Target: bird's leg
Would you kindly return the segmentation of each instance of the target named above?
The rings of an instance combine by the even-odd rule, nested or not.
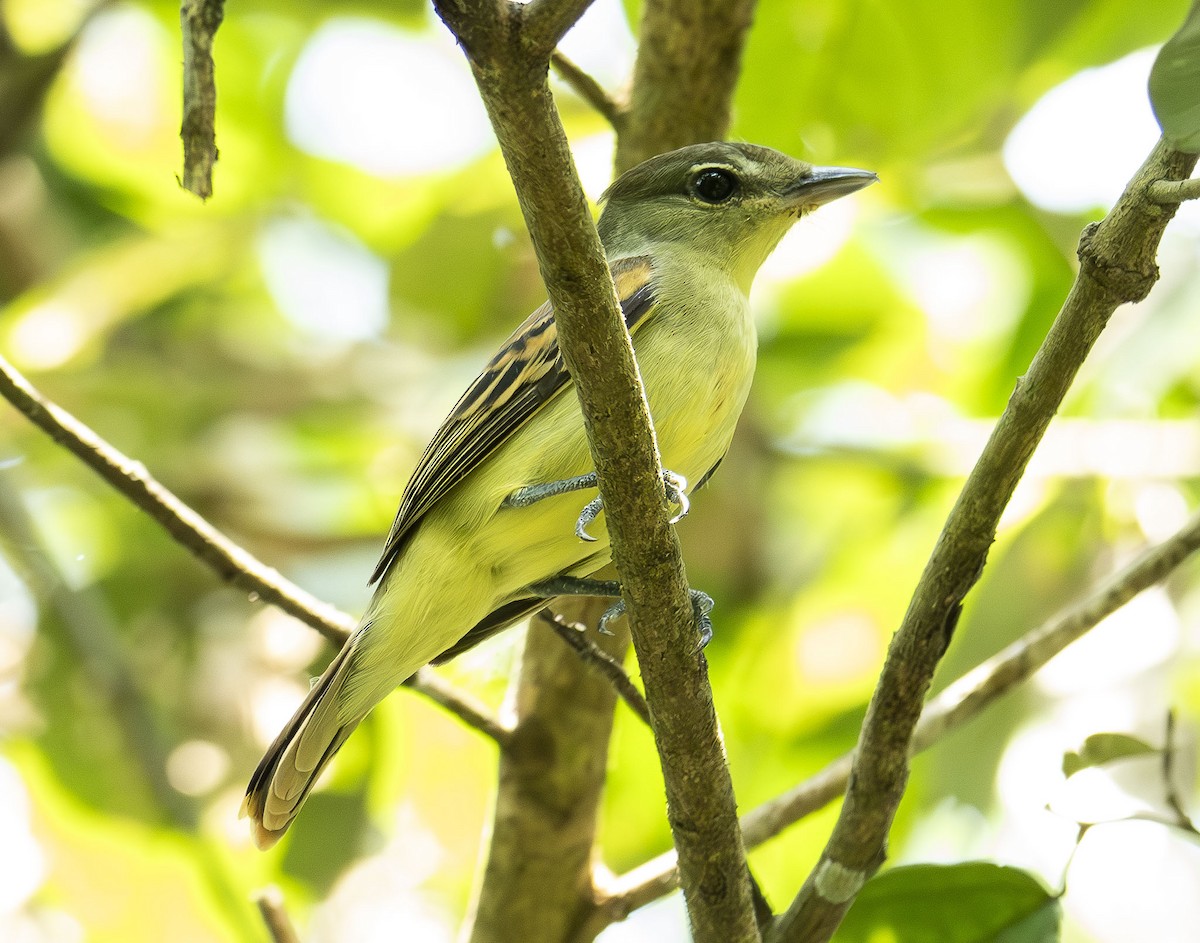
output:
[[[688,514],[691,506],[686,491],[688,484],[685,477],[668,470],[663,471],[663,481],[668,502],[678,507],[678,511],[670,520],[670,524],[675,524]],[[603,508],[603,498],[599,495],[585,506],[576,523],[575,533],[581,539],[587,541],[597,540],[589,534],[586,529],[595,519]]]
[[[509,494],[502,503],[502,507],[513,508],[521,508],[529,506],[541,500],[580,490],[598,486],[598,480],[595,471],[586,474],[548,483],[524,486]]]
[[[533,594],[547,599],[559,596],[586,596],[615,597],[614,603],[606,609],[599,619],[598,629],[601,634],[613,635],[607,626],[626,611],[621,592],[621,584],[615,580],[601,580],[561,575],[531,585],[529,589]],[[714,605],[713,599],[704,592],[694,589],[688,589],[700,637],[700,649],[706,647],[713,635],[713,626],[709,615]]]
[[[598,482],[594,471],[580,476],[547,483],[521,487],[504,499],[502,506],[512,508],[526,507],[543,499],[597,486]],[[663,480],[668,502],[678,507],[678,511],[671,519],[670,523],[676,523],[686,516],[691,507],[686,492],[688,481],[682,476],[668,470],[663,472]],[[604,508],[603,498],[599,495],[584,507],[576,523],[575,533],[582,540],[593,542],[597,539],[589,534],[586,529]]]

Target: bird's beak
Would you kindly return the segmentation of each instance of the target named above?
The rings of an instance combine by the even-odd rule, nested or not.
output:
[[[857,191],[878,181],[877,175],[873,172],[859,169],[838,167],[813,167],[810,174],[796,180],[788,188],[785,195],[789,200],[804,207],[814,207],[822,205]]]

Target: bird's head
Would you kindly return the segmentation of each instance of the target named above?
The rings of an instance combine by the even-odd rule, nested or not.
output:
[[[756,271],[790,227],[805,212],[878,181],[875,173],[851,168],[813,166],[766,147],[739,143],[718,142],[692,145],[650,158],[619,177],[601,197],[604,208],[597,226],[609,258],[669,251],[692,251],[702,254],[709,264],[722,266],[746,292]]]

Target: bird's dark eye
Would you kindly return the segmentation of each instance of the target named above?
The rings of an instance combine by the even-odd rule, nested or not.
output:
[[[719,204],[727,201],[733,196],[738,187],[738,179],[731,171],[721,168],[706,168],[696,173],[691,182],[691,190],[700,200],[712,204]]]

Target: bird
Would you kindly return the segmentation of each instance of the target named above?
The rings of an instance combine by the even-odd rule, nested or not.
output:
[[[538,609],[556,595],[620,595],[619,583],[590,578],[611,561],[598,492],[580,511],[581,495],[596,493],[596,481],[577,395],[559,349],[553,309],[547,301],[516,329],[465,392],[431,439],[402,493],[399,509],[370,582],[376,590],[360,622],[264,755],[249,783],[242,807],[259,848],[270,848],[287,831],[324,768],[359,723],[390,691],[426,664],[440,664]],[[853,168],[814,166],[773,149],[747,143],[715,142],[691,145],[652,157],[619,176],[603,194],[597,228],[631,336],[663,464],[668,499],[685,514],[690,493],[706,481],[727,451],[754,375],[758,339],[747,299],[756,272],[790,227],[807,212],[878,181],[874,173]],[[703,626],[712,600],[695,591],[693,599]]]

